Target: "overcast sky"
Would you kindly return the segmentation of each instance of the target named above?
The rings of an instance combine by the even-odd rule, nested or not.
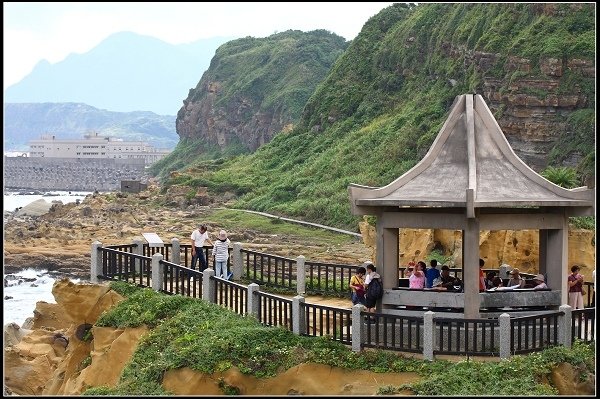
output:
[[[33,2],[3,2],[4,52],[4,88],[16,83],[31,72],[33,68],[40,60],[45,59],[51,63],[62,61],[70,53],[86,53],[114,32],[129,31],[155,37],[171,44],[181,44],[215,36],[241,37],[249,36],[262,37],[290,29],[306,30],[325,29],[350,40],[356,36],[369,18],[393,3],[366,2],[330,3],[304,3],[300,2],[282,3],[170,3],[164,2],[154,3],[78,2],[74,3],[56,2],[45,3]]]

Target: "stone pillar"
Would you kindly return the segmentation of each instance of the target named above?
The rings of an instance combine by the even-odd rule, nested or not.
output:
[[[559,315],[558,326],[558,339],[559,343],[568,348],[571,348],[572,344],[571,330],[572,320],[572,310],[571,306],[565,304],[559,307],[559,311],[563,312],[563,315]]]
[[[143,256],[143,245],[144,241],[140,238],[136,238],[132,241],[135,246],[133,252],[138,255]],[[141,273],[141,260],[139,259],[135,259],[135,270],[137,276]]]
[[[214,269],[208,268],[202,272],[203,276],[203,292],[202,299],[211,303],[215,303],[216,295],[215,297],[216,291],[216,283],[210,278],[215,276]]]
[[[464,318],[479,318],[480,299],[479,294],[479,228],[479,220],[470,218],[466,221],[466,228],[463,232],[463,272],[464,294]]]
[[[362,326],[361,313],[363,305],[357,304],[352,307],[352,351],[356,352],[360,352],[362,349],[362,333],[363,329]]]
[[[502,313],[498,318],[499,324],[499,357],[502,359],[508,359],[511,355],[511,328],[510,315],[506,313]]]
[[[376,229],[377,233],[376,262],[376,270],[381,277],[384,289],[390,289],[398,286],[399,268],[399,228],[383,228],[379,222]],[[382,313],[382,300],[376,301],[376,312]]]
[[[243,265],[241,249],[242,249],[242,244],[238,242],[233,244],[232,257],[232,271],[233,275],[232,278],[234,281],[238,281],[241,279],[243,270]]]
[[[259,319],[260,306],[258,295],[253,294],[256,292],[260,292],[260,288],[258,284],[254,283],[248,285],[247,311],[247,313],[252,315],[257,319]]]
[[[423,326],[424,330],[423,335],[423,355],[425,360],[434,361],[434,339],[435,339],[433,318],[435,313],[432,311],[426,311],[423,316]]]
[[[97,276],[103,274],[102,267],[102,254],[99,250],[99,248],[102,248],[102,243],[98,241],[94,241],[91,246],[91,258],[90,277],[90,281],[95,284],[100,283]]]
[[[297,274],[297,295],[304,295],[306,291],[306,277],[305,262],[305,258],[302,254],[296,258]]]
[[[171,257],[170,262],[175,264],[177,265],[181,265],[180,260],[180,255],[181,249],[180,242],[178,238],[172,238],[171,241],[172,246],[171,249]]]
[[[546,259],[548,248],[548,230],[544,229],[539,229],[538,233],[539,239],[539,269],[538,273],[545,274],[543,275],[547,276],[547,257]]]
[[[305,302],[305,297],[298,295],[293,297],[292,308],[292,330],[295,335],[300,335],[306,332],[305,315],[304,307],[300,305]]]
[[[164,274],[163,270],[164,266],[159,262],[163,260],[163,254],[157,253],[152,256],[151,267],[152,274],[151,279],[152,277],[152,288],[156,291],[161,291],[163,287],[163,278]]]
[[[568,218],[564,217],[562,229],[557,229],[547,230],[546,261],[546,283],[548,287],[554,290],[561,290],[561,304],[568,304],[568,282],[567,277],[570,271],[568,267]]]

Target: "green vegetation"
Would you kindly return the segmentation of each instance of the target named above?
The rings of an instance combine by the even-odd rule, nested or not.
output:
[[[555,184],[568,189],[578,187],[580,186],[577,176],[576,172],[574,169],[567,167],[554,167],[550,166],[540,173],[543,177]]]
[[[497,362],[462,361],[457,363],[441,360],[430,362],[388,351],[366,350],[359,353],[353,352],[347,347],[326,337],[310,337],[298,336],[282,328],[265,327],[252,317],[242,317],[220,306],[191,298],[159,293],[152,290],[126,286],[120,282],[111,284],[112,288],[125,295],[126,299],[100,317],[96,325],[118,328],[133,327],[145,324],[153,328],[143,337],[115,388],[95,387],[87,390],[84,395],[168,395],[161,385],[163,375],[167,370],[185,367],[208,374],[236,367],[243,373],[262,378],[271,376],[301,363],[312,362],[355,370],[367,370],[375,372],[417,372],[423,377],[418,383],[401,386],[396,389],[409,389],[419,395],[480,395],[484,393],[523,395],[556,395],[556,389],[541,382],[550,373],[552,366],[564,362],[574,365],[583,373],[594,373],[595,353],[593,345],[576,342],[572,349],[557,347],[526,356],[515,356],[508,360]],[[237,388],[222,383],[223,394],[234,394]],[[396,387],[381,387],[388,393],[392,393]]]
[[[418,5],[398,3],[390,6],[368,20],[360,33],[331,67],[326,77],[317,85],[304,106],[300,120],[291,131],[283,132],[253,153],[224,158],[217,169],[211,161],[198,157],[196,162],[186,162],[177,181],[186,184],[203,184],[215,193],[229,192],[238,195],[235,207],[280,214],[356,231],[359,217],[351,214],[347,186],[352,183],[376,187],[387,185],[419,162],[427,152],[446,119],[453,100],[459,94],[492,92],[501,96],[528,95],[545,101],[554,96],[581,96],[572,113],[554,117],[561,133],[549,155],[549,164],[556,166],[576,161],[578,180],[593,181],[595,162],[594,137],[595,115],[595,79],[581,67],[568,67],[569,60],[578,59],[593,63],[595,56],[595,10],[593,4],[540,4],[532,3],[504,4],[464,3],[456,4],[428,3]],[[259,39],[245,38],[231,46],[220,48],[211,68],[220,68],[218,73],[207,70],[206,79],[214,72],[217,80],[235,76],[239,56],[260,58],[262,53],[253,47]],[[247,77],[236,76],[226,90],[227,96],[235,96],[237,91],[264,89],[266,104],[277,103],[266,95],[278,87],[265,85],[264,80],[254,76],[264,70],[247,71]],[[564,69],[556,87],[533,88],[531,82],[545,83],[553,80],[542,67],[550,59],[557,59]],[[501,106],[496,112],[499,117],[507,112]]]

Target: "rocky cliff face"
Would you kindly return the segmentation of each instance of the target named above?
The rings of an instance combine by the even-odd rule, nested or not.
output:
[[[261,39],[250,37],[229,42],[218,49],[209,68],[204,74],[196,87],[190,91],[177,115],[176,129],[181,139],[201,140],[209,146],[217,146],[222,150],[230,146],[241,146],[246,150],[253,151],[269,141],[279,132],[290,130],[299,118],[304,104],[346,46],[345,39],[325,31],[314,31],[306,33],[298,31],[287,31]]]

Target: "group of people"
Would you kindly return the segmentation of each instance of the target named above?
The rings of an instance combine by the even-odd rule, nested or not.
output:
[[[424,261],[410,262],[407,267],[405,273],[409,280],[409,289],[420,289],[429,288],[433,290],[461,291],[463,285],[460,279],[450,275],[450,268],[444,264],[439,271],[437,267],[438,261],[432,258],[429,269]],[[380,280],[381,278],[373,264],[369,263],[366,267],[358,267],[356,273],[350,280],[352,305],[363,304],[369,312],[375,312],[376,298],[366,295],[369,283],[375,278]],[[504,281],[493,270],[485,275],[482,269],[485,263],[484,259],[479,259],[480,275],[479,284],[480,292],[488,290],[507,290],[525,288],[526,282],[518,268],[513,268],[509,273],[508,283],[504,286]],[[585,292],[583,285],[584,277],[579,272],[581,268],[577,265],[573,265],[568,280],[568,304],[574,309],[582,309]],[[548,289],[544,274],[538,274],[532,278],[535,285],[533,290]],[[593,275],[593,282],[595,287],[595,269]],[[594,296],[592,307],[595,305],[595,289]]]
[[[227,265],[229,256],[229,251],[230,241],[225,230],[220,230],[217,238],[214,242],[209,238],[207,225],[203,224],[199,224],[197,228],[191,234],[192,255],[191,268],[195,269],[198,262],[202,273],[208,266],[203,247],[207,243],[212,246],[212,256],[214,257],[215,271],[215,276],[229,280],[233,274],[228,271]]]
[[[349,286],[352,292],[352,305],[360,304],[364,305],[368,313],[375,313],[377,300],[382,296],[383,290],[381,276],[376,272],[376,268],[370,261],[365,267],[358,267],[355,273],[351,278]],[[366,322],[373,322],[373,320],[369,318]]]

